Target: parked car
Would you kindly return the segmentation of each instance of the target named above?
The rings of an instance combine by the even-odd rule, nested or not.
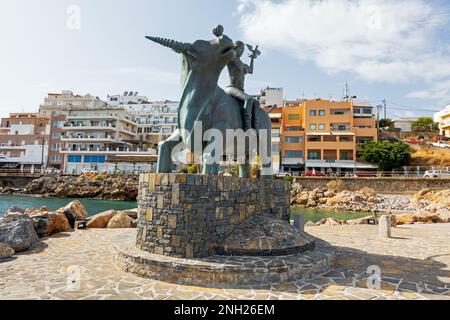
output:
[[[62,172],[62,170],[54,168],[48,168],[45,170],[45,174],[61,174]]]
[[[432,143],[427,143],[430,145],[434,147],[441,148],[450,148],[450,144],[447,144],[447,143],[443,141],[438,141],[440,142]]]
[[[292,174],[288,172],[285,172],[281,171],[277,173],[276,176],[279,177],[288,177],[292,176]]]
[[[410,144],[417,145],[421,143],[421,142],[420,140],[410,139],[412,140],[408,140],[404,141],[408,144]]]
[[[424,178],[450,178],[450,171],[434,170],[428,170],[430,171],[426,171],[424,175]]]
[[[305,172],[305,176],[308,177],[325,177],[325,174],[324,174],[319,171],[306,170]]]
[[[97,174],[97,171],[90,169],[86,168],[85,170],[84,168],[81,172],[81,174],[85,175],[90,174]]]
[[[358,177],[377,177],[377,174],[375,172],[365,171],[356,171],[355,176]]]

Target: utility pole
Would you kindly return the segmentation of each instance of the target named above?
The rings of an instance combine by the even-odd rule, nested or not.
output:
[[[383,107],[382,105],[377,105],[377,141],[381,140],[380,139],[380,130],[381,132],[380,123],[380,112]]]
[[[384,119],[387,119],[387,100],[385,99],[383,100],[382,100],[384,111]]]

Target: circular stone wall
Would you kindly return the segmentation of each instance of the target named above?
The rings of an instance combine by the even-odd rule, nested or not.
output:
[[[194,285],[206,287],[218,286],[223,287],[260,286],[304,279],[310,279],[324,274],[332,270],[335,260],[335,253],[329,249],[318,249],[298,254],[283,256],[215,256],[198,259],[183,259],[147,253],[137,249],[133,244],[115,246],[116,253],[114,257],[116,264],[121,270],[151,279],[179,284]]]

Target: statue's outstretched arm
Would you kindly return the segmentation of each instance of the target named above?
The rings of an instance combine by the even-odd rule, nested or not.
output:
[[[252,57],[251,60],[250,65],[244,64],[245,68],[246,75],[247,74],[253,74],[254,68],[254,57]]]

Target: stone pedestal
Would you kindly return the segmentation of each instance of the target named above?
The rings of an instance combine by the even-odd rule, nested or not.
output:
[[[316,239],[289,224],[291,183],[279,180],[247,179],[232,177],[180,174],[144,174],[140,177],[139,206],[139,217],[136,243],[116,244],[115,262],[123,270],[154,279],[186,284],[232,286],[246,284],[271,283],[311,278],[327,272],[332,269],[335,257],[333,252],[315,249]]]
[[[379,237],[382,238],[391,238],[392,234],[391,233],[391,219],[389,216],[385,215],[379,218]]]
[[[290,208],[290,183],[278,180],[241,179],[236,177],[208,176],[184,174],[143,174],[140,179],[138,237],[136,242],[137,248],[147,252],[168,256],[184,258],[196,258],[210,256],[216,254],[216,248],[232,234],[244,222],[255,216],[266,214],[276,219],[284,221],[288,224]]]

